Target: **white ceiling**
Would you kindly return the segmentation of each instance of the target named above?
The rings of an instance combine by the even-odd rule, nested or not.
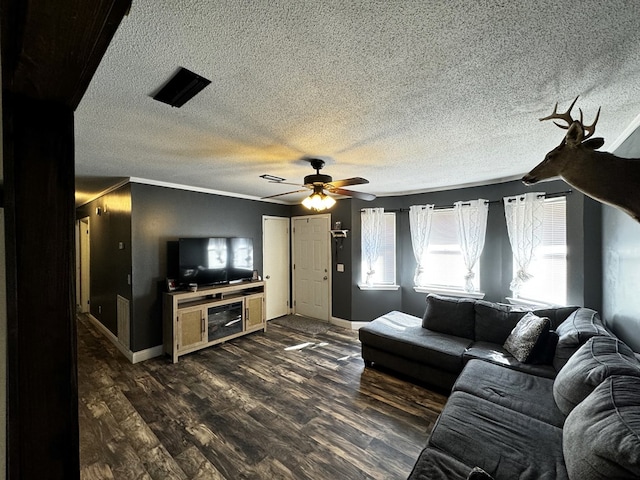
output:
[[[110,185],[128,177],[258,198],[296,189],[258,178],[267,172],[297,184],[314,171],[300,158],[315,155],[328,160],[323,172],[337,179],[362,176],[371,182],[353,189],[385,196],[516,178],[531,169],[563,138],[564,132],[549,122],[540,123],[537,119],[550,113],[556,100],[564,110],[576,95],[588,123],[603,106],[595,136],[604,136],[606,151],[640,115],[640,2],[634,0],[528,1],[272,0],[134,0],[130,13],[123,21],[76,113],[76,153],[77,203],[83,203]],[[181,108],[173,108],[150,97],[181,66],[212,80],[211,84]],[[280,197],[280,201],[300,202],[300,194]]]

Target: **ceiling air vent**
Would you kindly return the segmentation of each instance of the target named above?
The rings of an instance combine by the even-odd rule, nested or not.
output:
[[[154,99],[170,105],[174,107],[180,107],[211,83],[211,81],[184,68],[180,67],[176,74],[153,96]]]

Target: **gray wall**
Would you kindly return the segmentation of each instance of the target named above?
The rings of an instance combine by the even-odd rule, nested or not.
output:
[[[172,266],[167,264],[167,242],[175,242],[181,237],[216,236],[237,236],[254,238],[254,266],[262,273],[262,215],[290,217],[291,207],[289,206],[175,189],[134,183],[131,187],[132,213],[131,221],[133,290],[132,335],[132,352],[162,344],[161,305],[161,294],[165,287],[166,278]]]
[[[349,201],[350,217],[348,221],[351,229],[348,247],[351,253],[346,270],[351,272],[349,288],[333,289],[333,310],[334,316],[355,321],[368,321],[391,310],[399,310],[421,316],[424,310],[425,294],[413,292],[413,276],[415,265],[411,244],[408,215],[408,209],[411,205],[432,203],[438,205],[452,205],[454,201],[484,198],[490,201],[486,241],[481,260],[480,289],[486,293],[485,299],[492,301],[502,301],[510,294],[509,285],[512,273],[512,255],[507,233],[502,198],[531,191],[543,191],[547,193],[563,192],[572,189],[562,181],[545,182],[529,189],[518,181],[497,184],[396,197],[381,197],[369,203],[354,199]],[[568,290],[568,303],[587,306],[601,310],[601,206],[575,190],[567,198],[567,240],[569,249],[568,266],[570,282]],[[367,207],[383,207],[387,210],[401,210],[397,215],[397,260],[398,282],[402,287],[397,291],[365,291],[358,288],[360,265],[360,209]],[[341,208],[341,217],[346,209]],[[346,218],[339,218],[346,224]]]
[[[116,296],[120,295],[127,299],[132,300],[132,288],[128,281],[128,276],[132,271],[131,226],[131,185],[125,185],[77,209],[76,214],[77,218],[89,217],[90,233],[90,266],[91,270],[90,289],[90,313],[115,335],[117,335]],[[101,216],[96,213],[98,206],[101,210]],[[124,248],[118,248],[121,241]]]
[[[310,213],[298,205],[289,206],[141,184],[130,184],[79,209],[78,217],[91,216],[92,235],[91,254],[92,260],[91,312],[116,334],[115,295],[119,294],[132,300],[131,350],[138,351],[162,344],[161,311],[161,295],[166,277],[172,273],[167,261],[168,245],[185,236],[245,236],[254,238],[255,264],[259,270],[262,264],[262,215],[289,217]],[[332,246],[332,316],[353,321],[368,321],[391,310],[400,310],[417,315],[423,315],[425,294],[414,293],[412,279],[415,266],[411,244],[407,209],[414,204],[452,205],[453,201],[486,198],[490,201],[486,243],[482,258],[480,285],[489,301],[502,301],[508,295],[512,269],[511,251],[505,224],[502,197],[530,191],[520,181],[396,197],[384,197],[368,202],[352,199],[339,200],[331,212],[332,222],[339,221],[350,232],[341,249],[335,241]],[[574,190],[567,198],[569,260],[568,302],[602,311],[602,280],[601,205]],[[397,212],[397,260],[399,291],[363,291],[358,288],[360,265],[360,209],[377,205]],[[571,190],[563,181],[555,181],[538,185],[535,189],[549,193]],[[95,207],[108,204],[108,213],[96,218]],[[132,273],[133,287],[126,283],[127,273]],[[344,264],[344,272],[336,272],[336,263]],[[118,241],[125,241],[125,251],[118,250]],[[103,305],[101,314],[97,312],[97,305]]]
[[[636,351],[640,353],[640,224],[622,211],[609,206],[603,206],[603,234],[602,238],[603,258],[603,317],[613,331]],[[614,152],[619,156],[627,158],[640,158],[640,129],[638,129]],[[638,185],[630,187],[636,189],[632,194],[637,194]]]

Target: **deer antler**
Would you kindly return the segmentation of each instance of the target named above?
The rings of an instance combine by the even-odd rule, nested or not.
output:
[[[570,114],[571,111],[579,96],[577,96],[572,103],[566,112],[559,114],[557,112],[558,103],[555,104],[554,109],[551,115],[538,119],[541,121],[552,119],[558,119],[563,120],[567,122],[567,126],[560,125],[556,122],[552,122],[559,127],[564,129],[568,129],[573,122],[574,121]]]
[[[570,113],[579,96],[577,96],[572,103],[566,112],[559,114],[557,112],[558,103],[557,102],[551,115],[538,119],[541,121],[552,119],[558,119],[566,121],[568,126],[566,126],[553,122],[557,126],[564,129],[568,129],[569,127],[574,121]],[[583,123],[583,113],[581,109],[579,109],[580,113],[580,118],[579,123],[585,133],[583,140],[590,138],[595,132],[595,127],[599,118],[600,108],[599,108],[593,123],[587,127]]]
[[[584,141],[585,140],[591,137],[595,132],[595,127],[599,118],[601,107],[599,107],[597,114],[592,125],[586,126],[583,123],[583,116],[581,108],[580,111],[580,123],[583,127],[584,130],[586,134],[584,137]]]

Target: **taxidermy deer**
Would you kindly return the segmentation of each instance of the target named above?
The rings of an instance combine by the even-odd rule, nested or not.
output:
[[[605,143],[603,138],[592,138],[600,113],[599,109],[593,124],[588,126],[583,125],[583,112],[580,108],[580,120],[574,120],[570,113],[578,98],[577,96],[567,111],[563,113],[557,113],[557,102],[552,114],[539,120],[557,119],[566,122],[567,126],[554,122],[559,127],[567,130],[566,136],[558,147],[550,151],[542,162],[521,179],[527,185],[559,177],[585,194],[599,201],[621,209],[640,222],[640,159],[624,159],[610,153],[595,151]]]

